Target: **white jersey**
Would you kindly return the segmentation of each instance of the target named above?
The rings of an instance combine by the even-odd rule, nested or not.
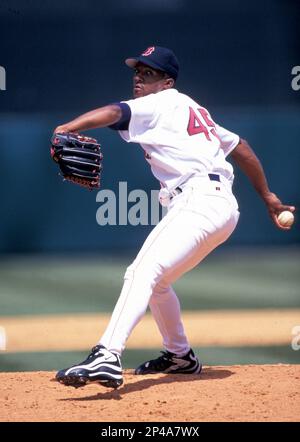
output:
[[[118,131],[125,141],[139,143],[145,151],[145,157],[149,164],[154,175],[160,182],[162,186],[171,190],[185,182],[192,176],[203,176],[209,173],[216,173],[226,178],[232,183],[234,178],[233,169],[230,163],[226,161],[226,157],[237,145],[239,141],[239,136],[225,129],[214,123],[208,111],[189,97],[172,88],[147,96],[125,101],[131,110],[131,117],[128,130]]]

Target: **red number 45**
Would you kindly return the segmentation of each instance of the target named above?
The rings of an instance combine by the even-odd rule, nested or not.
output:
[[[198,134],[203,133],[208,141],[211,141],[210,133],[216,137],[219,141],[219,138],[216,132],[214,122],[210,118],[210,116],[207,110],[203,108],[199,108],[196,110],[200,113],[198,115],[195,110],[191,107],[189,107],[189,120],[188,124],[187,131],[190,136]],[[205,125],[201,120],[201,116],[204,121]]]

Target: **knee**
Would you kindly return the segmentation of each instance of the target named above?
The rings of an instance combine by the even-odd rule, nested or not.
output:
[[[150,302],[153,303],[157,303],[164,302],[170,297],[173,295],[173,291],[170,285],[162,281],[155,285],[153,292],[152,293],[152,294]]]
[[[165,282],[161,281],[155,286],[154,291],[155,295],[159,296],[163,296],[164,295],[170,291],[170,287],[168,283],[163,283]]]
[[[161,272],[159,268],[151,263],[144,263],[136,265],[134,261],[130,266],[127,267],[124,277],[124,280],[130,280],[143,285],[150,285],[153,290],[159,282],[161,278]]]

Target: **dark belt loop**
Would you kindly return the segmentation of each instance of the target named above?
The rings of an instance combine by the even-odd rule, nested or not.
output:
[[[216,181],[220,182],[220,176],[217,174],[209,173],[208,176],[211,181]]]

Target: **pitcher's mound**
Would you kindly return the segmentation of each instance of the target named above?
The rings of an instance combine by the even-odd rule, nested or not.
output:
[[[300,421],[300,365],[222,366],[205,367],[200,375],[157,375],[137,376],[130,370],[125,370],[124,376],[125,382],[118,390],[110,390],[96,384],[91,384],[79,389],[63,386],[54,380],[55,372],[0,373],[0,380],[2,393],[0,399],[0,421],[55,421],[136,422],[160,422],[241,421]]]

